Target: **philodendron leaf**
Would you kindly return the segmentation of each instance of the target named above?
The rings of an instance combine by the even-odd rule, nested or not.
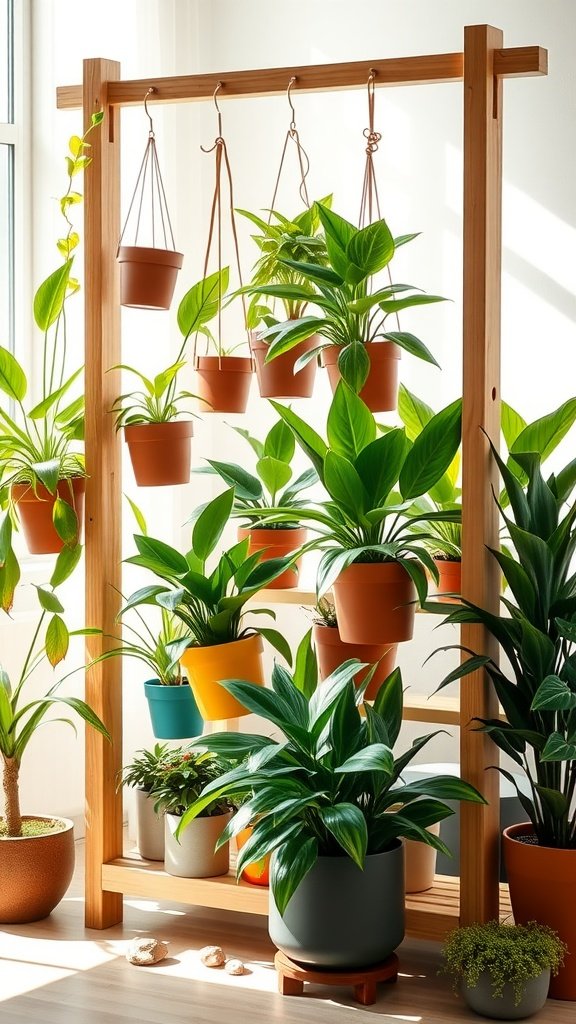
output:
[[[548,762],[553,761],[573,761],[576,757],[576,743],[567,741],[560,733],[554,732],[549,737],[540,755],[540,760]]]
[[[544,710],[553,711],[570,710],[576,707],[576,693],[572,691],[567,683],[555,675],[550,675],[545,678],[538,688],[532,701],[531,710]]]
[[[55,667],[58,663],[64,659],[67,653],[69,644],[69,632],[62,618],[58,614],[54,614],[50,621],[46,633],[45,642],[46,654],[51,665]]]
[[[16,358],[9,350],[0,345],[0,389],[12,399],[18,402],[22,401],[26,395],[27,387],[27,381],[25,373]]]
[[[66,296],[73,261],[72,257],[48,277],[39,287],[34,297],[33,307],[35,322],[40,330],[45,331],[56,321],[62,310]]]

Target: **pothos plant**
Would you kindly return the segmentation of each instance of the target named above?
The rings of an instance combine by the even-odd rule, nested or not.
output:
[[[109,739],[105,726],[85,701],[73,696],[59,696],[57,691],[64,679],[57,680],[42,697],[34,696],[30,693],[33,677],[47,661],[54,669],[67,655],[70,636],[86,635],[97,631],[86,628],[69,631],[62,616],[64,609],[57,590],[71,575],[78,563],[81,553],[81,545],[64,547],[58,557],[48,583],[35,586],[40,609],[29,646],[21,655],[21,664],[14,681],[5,667],[0,664],[0,752],[2,756],[3,782],[5,801],[5,818],[0,833],[12,837],[22,836],[23,828],[19,790],[19,774],[23,757],[38,729],[46,723],[48,712],[54,708],[61,709],[66,716],[72,712]],[[0,595],[2,611],[9,615],[20,578],[20,568],[12,543],[12,522],[9,514],[5,513],[0,526]],[[57,719],[73,726],[73,722],[66,717]]]
[[[83,371],[81,366],[69,375],[67,366],[68,346],[66,310],[68,299],[79,290],[79,282],[73,275],[75,253],[79,243],[79,236],[71,217],[72,211],[83,199],[74,187],[75,179],[91,163],[88,136],[103,120],[101,111],[92,115],[90,125],[82,137],[72,136],[69,142],[69,154],[66,158],[68,186],[59,203],[65,226],[63,234],[57,241],[57,249],[64,262],[39,285],[33,300],[34,321],[44,337],[41,352],[41,399],[28,408],[24,405],[29,389],[26,373],[12,352],[0,345],[0,388],[13,405],[13,410],[0,406],[0,498],[3,508],[10,504],[10,487],[17,483],[29,484],[36,493],[40,484],[51,494],[55,494],[59,481],[85,475],[83,453],[73,444],[84,439],[84,396],[80,395],[71,401],[70,392]],[[54,525],[60,537],[68,544],[75,544],[78,534],[78,523],[73,507],[61,497],[54,504]]]

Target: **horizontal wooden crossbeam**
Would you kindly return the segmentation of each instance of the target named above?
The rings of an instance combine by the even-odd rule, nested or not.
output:
[[[295,86],[298,92],[352,88],[365,85],[371,70],[375,71],[375,85],[400,86],[461,81],[463,77],[463,52],[379,60],[315,65],[160,78],[151,78],[109,82],[107,94],[107,104],[123,106],[141,104],[147,91],[151,86],[154,90],[148,102],[178,102],[202,100],[212,97],[217,84],[222,83],[218,98],[279,94],[284,93],[291,78],[296,78]],[[503,78],[547,75],[547,49],[537,46],[529,46],[496,50],[494,64],[496,76]],[[57,105],[59,109],[74,109],[82,106],[82,85],[60,86],[57,90]]]

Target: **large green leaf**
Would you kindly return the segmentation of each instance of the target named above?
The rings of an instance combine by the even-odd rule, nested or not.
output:
[[[294,433],[297,441],[314,466],[322,482],[324,477],[323,472],[324,462],[328,448],[326,444],[317,432],[304,420],[291,410],[274,401],[270,401],[272,406]]]
[[[275,502],[278,492],[288,483],[291,478],[292,474],[290,467],[287,463],[279,460],[270,456],[265,456],[259,460],[256,467],[258,475]]]
[[[137,549],[144,560],[136,563],[146,565],[151,571],[171,577],[184,575],[188,570],[188,564],[185,558],[181,553],[164,542],[145,535],[134,535],[134,539]]]
[[[398,396],[398,413],[405,427],[409,440],[414,441],[419,435],[427,424],[434,416],[434,412],[432,408],[420,399],[403,384],[400,384]]]
[[[526,452],[538,452],[543,462],[562,440],[576,420],[576,398],[571,398],[556,410],[542,417],[525,427],[518,436],[510,449],[511,454]]]
[[[340,381],[338,385],[328,413],[327,422],[327,435],[330,448],[339,455],[353,462],[363,449],[376,438],[376,425],[373,415],[364,403],[344,381]]]
[[[362,748],[352,755],[341,765],[334,770],[338,773],[379,772],[391,776],[394,769],[394,758],[392,750],[387,746],[381,743],[375,743]]]
[[[315,691],[318,683],[318,667],[316,655],[312,643],[312,629],[308,629],[298,646],[296,654],[293,678],[293,684],[304,696],[308,700]]]
[[[73,373],[62,386],[48,396],[34,407],[28,414],[31,420],[35,420],[44,418],[49,410],[60,401],[63,396],[69,389],[83,371],[83,367],[81,367]]]
[[[368,508],[375,509],[382,506],[397,481],[407,453],[408,443],[403,429],[396,428],[373,441],[363,449],[355,461],[354,465],[368,495]]]
[[[410,307],[448,301],[445,297],[423,293],[418,293],[399,299],[385,299],[379,303],[380,307],[387,315],[398,312]]]
[[[14,594],[21,575],[19,564],[11,545],[6,554],[4,563],[0,570],[0,605],[3,611],[7,613],[11,611],[14,599]]]
[[[285,911],[291,897],[297,888],[316,862],[318,854],[317,838],[311,836],[304,839],[300,836],[295,836],[278,847],[272,859],[271,870],[271,888],[278,911],[282,915]]]
[[[65,545],[71,547],[76,547],[78,544],[79,528],[78,518],[75,510],[67,501],[57,496],[54,502],[52,513],[52,517],[55,529],[58,535]]]
[[[373,708],[374,712],[382,718],[385,724],[389,744],[393,747],[399,735],[402,723],[403,697],[402,679],[400,667],[396,667],[381,685],[375,698]]]
[[[424,343],[418,338],[410,332],[399,331],[393,332],[384,333],[383,338],[387,340],[392,341],[410,354],[414,356],[439,367],[438,362]]]
[[[502,399],[501,404],[501,428],[507,448],[510,450],[512,446],[527,424],[521,415]]]
[[[195,523],[192,534],[192,549],[197,558],[204,562],[214,550],[230,517],[234,499],[234,489],[230,488],[214,499],[207,505]]]
[[[14,355],[7,349],[0,345],[0,389],[12,399],[20,403],[25,397],[27,389],[27,381],[25,373]]]
[[[325,460],[324,481],[327,490],[330,495],[352,522],[359,522],[367,508],[367,495],[361,479],[354,466],[349,460],[329,449]]]
[[[357,340],[341,348],[338,357],[338,368],[342,378],[356,393],[360,392],[367,381],[370,371],[370,360],[365,345]]]
[[[320,221],[324,229],[327,250],[331,265],[336,273],[344,280],[349,270],[350,260],[347,254],[347,247],[358,232],[358,228],[322,204],[317,202],[316,207]]]
[[[62,311],[66,295],[73,262],[73,258],[68,260],[45,280],[39,287],[34,297],[33,308],[35,322],[40,330],[45,331],[56,321]]]
[[[548,738],[544,748],[540,755],[541,762],[566,761],[572,761],[576,760],[576,742],[568,742],[559,732],[554,732]]]
[[[230,486],[234,487],[236,496],[243,499],[251,500],[258,500],[262,498],[262,487],[260,481],[241,466],[231,463],[208,459],[209,464],[216,473]]]
[[[58,614],[54,614],[51,619],[47,628],[45,639],[45,644],[46,654],[51,665],[55,667],[60,661],[64,659],[68,650],[69,642],[69,633],[66,625],[64,621]]]
[[[271,429],[265,437],[263,455],[289,464],[292,460],[295,452],[295,441],[293,433],[288,426],[283,420],[279,420]]]
[[[346,275],[346,280],[356,284],[383,269],[390,261],[394,254],[394,241],[388,226],[384,220],[379,220],[358,231],[350,240],[347,245],[346,254],[352,265]],[[359,275],[355,273],[355,267],[360,271]]]
[[[182,334],[187,337],[196,331],[216,316],[222,298],[228,289],[229,277],[229,268],[225,267],[193,285],[180,302],[177,315],[178,326]]]
[[[462,404],[461,399],[457,399],[429,421],[415,440],[411,449],[407,454],[399,479],[400,489],[404,498],[414,498],[427,492],[446,472],[459,448],[461,439],[461,424]]]
[[[532,701],[531,710],[565,711],[570,710],[576,707],[576,693],[572,691],[567,683],[555,675],[550,675],[545,678],[540,685],[537,690]]]
[[[368,841],[368,835],[366,821],[360,809],[353,804],[344,802],[320,809],[319,815],[324,825],[351,859],[361,868],[363,869]]]
[[[53,613],[60,613],[64,611],[64,609],[58,597],[53,591],[49,590],[44,586],[38,585],[34,585],[36,590],[41,607],[46,611]]]

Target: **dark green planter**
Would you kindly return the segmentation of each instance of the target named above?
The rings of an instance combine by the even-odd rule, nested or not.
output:
[[[348,857],[320,857],[293,895],[282,917],[279,913],[270,889],[269,934],[275,945],[290,958],[300,963],[317,967],[343,969],[365,967],[381,962],[395,950],[404,937],[404,857],[402,844],[398,841],[391,851],[367,856],[364,871],[360,870]]]
[[[520,1003],[516,1006],[514,1002],[514,991],[511,984],[505,984],[502,997],[494,997],[489,971],[481,974],[477,985],[473,987],[463,984],[460,990],[469,1008],[479,1015],[492,1019],[507,1020],[517,1020],[529,1017],[538,1012],[544,1005],[546,1001],[550,982],[550,970],[544,970],[539,976],[526,982]]]
[[[199,711],[190,686],[186,683],[179,686],[172,686],[162,685],[157,678],[144,682],[144,688],[149,707],[154,736],[158,739],[185,739],[199,736],[202,732],[204,723]]]

